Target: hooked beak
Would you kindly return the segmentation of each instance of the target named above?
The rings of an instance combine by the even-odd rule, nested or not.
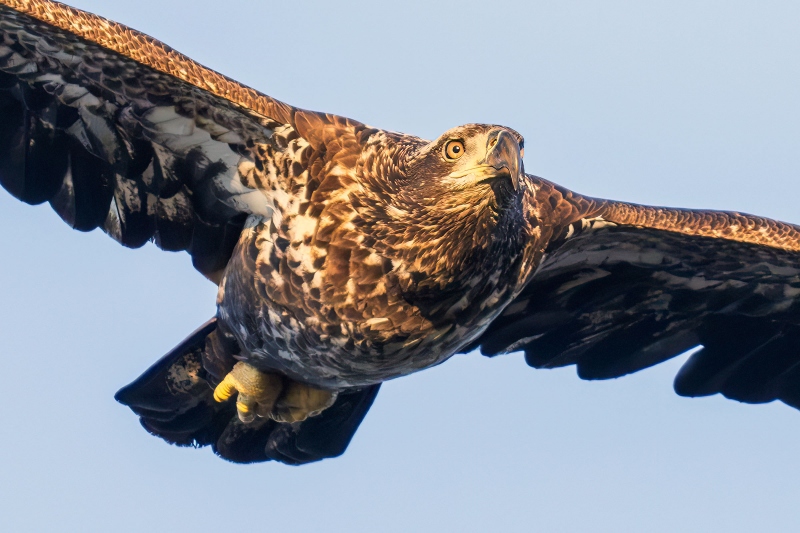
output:
[[[503,130],[498,130],[490,135],[487,144],[487,155],[482,163],[494,167],[498,172],[498,177],[506,175],[510,178],[515,191],[519,189],[521,173],[524,171],[523,166],[522,157],[519,144],[515,137],[508,132]]]

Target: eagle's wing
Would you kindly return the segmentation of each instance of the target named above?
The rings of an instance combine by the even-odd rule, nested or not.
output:
[[[703,348],[692,355],[676,377],[675,388],[680,395],[699,396],[720,393],[730,398],[757,404],[778,399],[800,409],[800,227],[767,219],[734,213],[654,208],[582,197],[533,177],[527,210],[530,219],[555,222],[552,236],[538,234],[545,243],[533,254],[545,254],[537,269],[529,275],[521,292],[475,343],[486,356],[524,350],[527,363],[535,368],[551,368],[574,364],[583,379],[612,379],[652,366],[702,344]]]
[[[287,180],[290,189],[312,182],[322,169],[344,158],[341,152],[353,148],[361,125],[353,121],[293,108],[205,68],[150,37],[105,19],[47,0],[0,0],[0,183],[17,198],[32,204],[48,202],[70,226],[86,232],[99,227],[127,247],[139,247],[151,239],[164,250],[188,250],[196,268],[211,279],[217,279],[228,259],[248,215],[272,216],[276,200],[269,178]]]

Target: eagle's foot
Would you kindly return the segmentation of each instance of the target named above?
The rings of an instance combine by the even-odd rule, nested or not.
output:
[[[262,371],[245,362],[238,362],[214,390],[214,399],[218,402],[225,402],[238,392],[236,406],[239,419],[245,423],[252,422],[257,417],[269,417],[278,422],[290,423],[302,421],[323,411],[334,403],[337,393],[313,387],[300,382],[292,381],[277,374]]]
[[[236,406],[239,419],[244,423],[252,422],[258,416],[265,417],[270,416],[283,389],[283,379],[279,375],[261,371],[245,362],[238,362],[214,390],[214,399],[218,402],[223,402],[232,397],[234,393],[238,392]]]
[[[333,404],[337,396],[336,392],[316,388],[299,382],[288,381],[283,394],[270,415],[275,421],[289,423],[303,421],[322,412]]]

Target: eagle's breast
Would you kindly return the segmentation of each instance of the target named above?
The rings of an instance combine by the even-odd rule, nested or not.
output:
[[[337,388],[372,384],[439,364],[477,336],[510,299],[509,281],[518,265],[514,253],[502,253],[500,261],[477,257],[465,272],[453,273],[451,281],[438,285],[413,270],[414,256],[409,244],[425,249],[425,233],[411,243],[375,230],[375,224],[365,216],[364,166],[342,157],[329,162],[298,136],[280,137],[280,131],[271,139],[283,148],[277,158],[271,146],[260,147],[269,163],[255,163],[247,176],[254,185],[273,191],[275,211],[271,218],[251,217],[242,233],[219,290],[219,316],[235,336],[248,362],[320,386]],[[382,148],[370,144],[358,157],[382,165],[371,152]],[[299,160],[312,161],[306,165],[294,165]]]

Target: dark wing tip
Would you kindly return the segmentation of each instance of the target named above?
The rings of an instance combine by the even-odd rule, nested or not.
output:
[[[702,333],[703,348],[690,356],[675,378],[674,387],[677,394],[688,397],[708,396],[719,393],[727,398],[746,403],[766,403],[778,400],[796,408],[800,408],[800,336],[800,327],[767,319],[727,317],[725,323],[707,324]]]

